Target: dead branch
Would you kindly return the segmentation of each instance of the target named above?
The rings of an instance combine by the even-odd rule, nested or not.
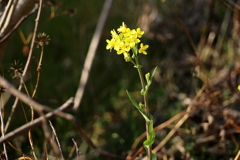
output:
[[[8,141],[16,137],[25,133],[30,129],[32,129],[42,124],[43,120],[45,119],[49,120],[57,116],[54,114],[57,112],[63,112],[69,109],[73,106],[73,98],[71,98],[67,101],[61,106],[52,112],[49,113],[44,116],[46,117],[40,117],[16,129],[15,130],[8,133],[2,138],[0,140],[0,144]]]
[[[30,125],[28,129],[30,129],[34,126],[38,124],[39,125],[40,124],[50,117],[55,116],[57,116],[67,120],[73,123],[81,137],[88,145],[98,153],[101,155],[114,159],[122,159],[124,158],[115,155],[106,151],[99,149],[84,132],[75,117],[69,114],[62,112],[60,109],[54,110],[46,106],[44,106],[34,101],[34,100],[18,90],[3,78],[0,75],[0,84],[11,94],[30,106],[32,106],[34,110],[39,111],[37,112],[42,113],[44,111],[49,112],[49,113],[45,115],[40,117],[29,123],[24,125],[18,129],[5,135],[5,137],[0,139],[0,144],[5,142],[15,137],[16,134],[20,132],[21,133],[27,131],[26,126],[26,125]],[[72,106],[73,104],[73,100],[72,98],[64,104],[64,106],[68,104]],[[35,120],[39,121],[40,122],[35,122]],[[32,123],[37,123],[33,125]],[[18,132],[15,131],[17,130]]]
[[[81,102],[83,94],[84,94],[86,84],[87,84],[88,79],[92,64],[93,60],[95,56],[96,50],[98,46],[101,34],[107,17],[109,11],[112,3],[112,0],[106,0],[103,7],[98,23],[89,48],[86,59],[84,65],[81,75],[78,88],[75,96],[74,107],[72,107],[76,110],[77,110]]]
[[[34,7],[38,0],[9,0],[6,6],[1,6],[1,8],[4,8],[4,11],[2,11],[2,14],[0,18],[0,38],[3,38],[3,36],[5,40],[1,43],[0,44],[0,61],[1,61],[6,47],[8,43],[10,35],[11,35],[10,33],[16,28],[16,24],[18,26],[22,21],[31,11]]]

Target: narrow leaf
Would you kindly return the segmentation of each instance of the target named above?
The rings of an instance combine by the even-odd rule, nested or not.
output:
[[[143,110],[141,108],[139,105],[133,98],[127,90],[126,91],[126,92],[133,105],[137,108],[147,122],[151,121],[150,120]]]
[[[157,65],[152,72],[151,76],[151,80],[152,80],[158,67]]]
[[[155,132],[153,126],[153,122],[152,117],[149,124],[149,135],[147,140],[145,140],[143,144],[144,144],[144,147],[148,156],[149,152],[148,154],[148,148],[154,143],[155,139]],[[153,160],[157,160],[157,158],[155,154],[154,153],[150,153],[152,154],[152,158]]]
[[[150,120],[149,125],[149,134],[147,140],[144,141],[144,146],[148,147],[154,143],[155,139],[155,132],[153,126],[153,120]]]
[[[145,95],[148,91],[149,88],[152,82],[152,79],[153,79],[154,75],[158,67],[155,67],[154,70],[152,71],[150,78],[149,78],[149,75],[147,75],[147,74],[145,75],[146,76],[147,83],[144,90],[144,92],[141,92],[142,95]],[[149,73],[148,74],[149,74]],[[147,76],[146,75],[147,75]]]
[[[152,154],[152,160],[157,160],[157,156],[153,153]]]

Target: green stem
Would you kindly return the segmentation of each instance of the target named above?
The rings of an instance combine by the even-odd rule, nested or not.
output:
[[[138,61],[137,52],[136,54],[133,50],[133,54],[135,54],[134,59],[135,59],[135,63],[134,63],[137,68],[138,72],[142,87],[143,91],[145,88],[145,82],[144,77],[142,72],[141,67],[137,67],[140,66],[139,59]],[[149,111],[148,102],[147,93],[143,95],[144,99],[144,107],[147,117],[149,117]],[[152,160],[152,148],[151,144],[148,148],[148,154],[149,160]],[[146,121],[146,133],[148,139],[149,136],[149,122]]]

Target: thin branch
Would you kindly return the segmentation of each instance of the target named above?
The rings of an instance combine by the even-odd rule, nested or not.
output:
[[[60,112],[66,111],[66,110],[70,109],[73,105],[73,98],[71,98],[67,101],[61,106],[57,109],[52,112],[51,112],[47,114],[43,117],[40,117],[18,128],[13,131],[9,132],[10,133],[5,134],[4,138],[1,138],[0,140],[0,144],[4,142],[9,141],[14,138],[25,133],[29,130],[34,128],[42,124],[42,123],[44,119],[49,120],[55,117],[56,117],[55,113]]]
[[[34,7],[36,3],[38,3],[39,0],[9,0],[7,5],[4,11],[5,15],[6,14],[5,18],[5,20],[3,15],[0,18],[1,23],[2,27],[0,28],[1,32],[0,39],[3,38],[4,38],[3,42],[2,39],[0,44],[0,61],[2,61],[5,50],[10,39],[10,36],[14,30],[14,28],[19,25],[15,25],[21,23],[21,19],[25,16],[29,14]],[[9,23],[7,23],[5,22],[9,19]],[[10,1],[12,1],[12,4],[10,5]],[[10,14],[12,10],[12,15],[10,15]],[[10,17],[8,19],[6,17]],[[6,10],[7,8],[9,9],[7,10]],[[7,7],[8,6],[9,4],[9,7]],[[4,30],[2,29],[5,28]]]
[[[238,159],[240,156],[240,150],[238,150],[238,152],[234,159],[234,160],[238,160]]]
[[[96,50],[98,46],[101,34],[107,17],[109,11],[112,3],[112,0],[105,0],[105,1],[100,17],[94,34],[88,51],[86,59],[84,65],[79,83],[78,89],[75,96],[74,106],[74,110],[77,110],[81,102],[85,89],[87,83],[93,60],[95,56]]]
[[[8,11],[7,16],[5,20],[3,21],[4,25],[1,29],[1,36],[7,29],[7,28],[9,25],[11,21],[13,14],[16,9],[16,8],[18,1],[19,0],[15,0],[15,2],[14,0],[12,4],[11,4],[9,12]]]
[[[5,135],[4,128],[4,121],[3,114],[5,113],[2,113],[4,107],[3,102],[2,96],[0,94],[1,98],[0,96],[2,104],[1,107],[2,105],[2,109],[0,106],[0,113],[1,127],[2,137],[6,136]],[[6,160],[8,160],[8,157],[5,143],[3,143],[4,155],[5,153]]]
[[[31,45],[27,61],[24,69],[23,74],[22,76],[24,77],[28,69],[32,56],[33,49],[34,45],[37,32],[39,21],[41,13],[42,6],[43,0],[40,0],[39,3],[39,7],[37,16],[35,20],[35,25],[32,39],[31,44]]]
[[[19,19],[19,20],[12,29],[12,30],[7,33],[0,39],[0,43],[1,43],[6,40],[9,36],[11,36],[14,32],[24,20],[32,14],[38,9],[38,5],[34,5],[36,6],[32,9],[33,10],[26,15]]]
[[[17,149],[14,145],[9,142],[7,142],[9,146],[13,148],[15,151],[21,155],[23,155],[24,158],[28,158],[30,160],[35,160],[33,159],[29,156],[23,153]]]
[[[53,140],[51,135],[48,129],[47,125],[42,125],[43,130],[45,135],[45,138],[49,141],[52,146],[53,149],[55,153],[55,155],[60,155],[60,151],[59,150],[58,145],[55,140]],[[64,160],[62,157],[61,160]],[[46,122],[46,117],[45,120]],[[44,122],[43,124],[45,124]]]
[[[39,2],[39,6],[37,16],[35,20],[35,24],[32,40],[30,49],[27,62],[26,63],[26,64],[22,75],[23,79],[28,69],[28,67],[30,63],[32,56],[33,49],[34,45],[37,32],[38,26],[39,21],[41,13],[43,0],[40,0]],[[32,141],[31,135],[31,131],[29,129],[29,137],[31,138],[29,138],[31,146],[33,150],[33,154],[35,159],[37,159],[37,158],[34,148]],[[31,114],[31,121],[33,121],[34,117],[34,111],[31,105],[30,104]],[[43,121],[44,122],[46,123],[43,123],[43,127],[44,131],[47,131],[46,122],[46,121],[44,118]],[[25,87],[24,81],[22,79],[20,86],[22,86],[22,83]],[[46,137],[47,135],[48,137],[48,132],[44,132]],[[43,113],[41,112],[40,112],[38,113]]]
[[[8,32],[10,32],[15,25],[21,18],[29,13],[34,7],[35,3],[39,2],[37,1],[39,0],[9,0],[8,4],[7,5],[1,18],[0,17],[1,28],[0,26],[1,32],[1,36],[5,36]],[[10,20],[8,24],[6,21],[7,21],[8,18]],[[4,29],[5,27],[4,31],[3,33],[3,27]]]
[[[5,23],[6,21],[6,19],[10,19],[12,16],[12,11],[9,15],[10,8],[11,8],[14,2],[12,1],[14,0],[10,0],[7,5],[1,18],[0,23],[0,27],[1,33],[0,31],[0,36],[3,36],[1,35],[5,32],[1,30],[5,30],[2,28],[6,28],[6,26],[10,23]],[[15,6],[16,4],[17,3],[14,4]]]
[[[34,100],[18,90],[3,78],[0,75],[0,83],[9,93],[18,98],[23,102],[33,107],[33,109],[39,112],[40,113],[44,111],[51,112],[43,116],[42,116],[35,120],[24,125],[9,133],[5,135],[5,137],[0,139],[0,144],[10,140],[18,135],[19,135],[26,132],[27,130],[32,128],[44,121],[44,118],[48,119],[53,116],[57,116],[67,120],[73,123],[79,134],[84,141],[93,149],[98,153],[107,157],[109,157],[115,159],[122,159],[124,158],[115,155],[103,150],[99,149],[84,132],[81,127],[78,121],[72,115],[65,113],[58,109],[59,110],[53,110],[50,108],[46,106],[44,106],[34,101]],[[35,122],[38,121],[40,122]]]
[[[52,129],[54,136],[56,140],[57,144],[61,157],[61,159],[64,159],[64,155],[63,157],[61,146],[57,136],[57,134],[54,127],[53,126],[50,120],[49,119],[49,123]]]
[[[76,150],[77,157],[76,160],[80,160],[80,152],[78,148],[77,144],[74,139],[73,137],[72,140],[75,146]]]
[[[25,94],[16,89],[15,87],[8,82],[3,78],[0,75],[0,84],[4,86],[9,93],[18,98],[22,101],[30,106],[32,106],[34,110],[38,112],[39,113],[44,111],[49,112],[53,112],[53,109],[50,108],[46,106],[44,106],[36,102],[31,98]],[[61,112],[54,112],[55,115],[65,119],[70,120],[70,121],[74,119],[74,117],[72,115]]]
[[[38,27],[38,24],[40,17],[42,5],[42,0],[40,0],[39,3],[39,7],[37,17],[36,17],[34,30],[32,38],[31,45],[27,61],[25,65],[24,70],[22,76],[24,80],[25,78],[25,76],[27,71],[29,67],[29,66],[32,56],[33,49],[35,41],[37,31]],[[5,131],[6,132],[10,124],[11,120],[16,108],[18,102],[18,98],[17,96],[13,105],[11,113],[6,124]],[[22,85],[21,83],[18,89],[20,91],[22,89]]]

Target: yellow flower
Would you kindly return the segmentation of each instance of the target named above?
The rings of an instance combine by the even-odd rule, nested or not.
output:
[[[107,38],[106,42],[108,43],[106,47],[107,51],[109,48],[111,52],[111,49],[115,46],[115,42],[112,38],[112,40],[108,40]]]
[[[140,39],[144,33],[140,28],[134,29],[131,30],[131,29],[126,26],[124,22],[123,21],[122,26],[121,26],[117,29],[117,33],[115,30],[111,30],[111,34],[112,38],[111,40],[106,39],[107,44],[106,49],[111,51],[113,48],[117,53],[118,54],[123,54],[126,61],[131,61],[131,57],[129,53],[140,41]],[[141,48],[139,49],[139,53],[147,54],[145,50],[148,48],[148,45],[143,46],[143,44],[141,44]]]
[[[115,30],[113,30],[111,31],[112,37],[113,38],[118,38],[118,35]]]
[[[146,49],[150,46],[146,45],[143,45],[143,43],[141,43],[140,46],[139,53],[144,53],[142,54],[147,55]]]
[[[140,30],[142,29],[138,28],[137,27],[137,31],[136,31],[138,39],[139,38],[141,38],[144,33],[145,32]]]
[[[238,89],[240,92],[240,85],[238,85]]]
[[[121,26],[116,30],[120,33],[123,33],[128,32],[128,29],[124,23],[125,22],[122,22],[122,26]]]
[[[123,52],[124,58],[126,62],[132,61],[131,60],[131,58],[129,53],[127,52]]]

